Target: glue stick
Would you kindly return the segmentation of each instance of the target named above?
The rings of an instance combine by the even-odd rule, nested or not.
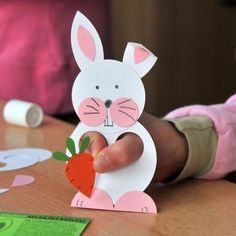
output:
[[[3,112],[3,116],[6,122],[17,125],[27,127],[38,127],[41,123],[43,119],[43,113],[42,109],[39,105],[32,103],[20,100],[14,99],[8,101],[4,107]]]

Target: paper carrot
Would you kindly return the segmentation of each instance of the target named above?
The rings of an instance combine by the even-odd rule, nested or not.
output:
[[[76,153],[75,145],[73,139],[69,138],[67,138],[66,143],[66,145],[71,154],[71,157],[69,157],[63,153],[61,152],[54,152],[53,154],[53,158],[60,161],[65,161],[67,162],[65,168],[65,173],[68,179],[72,184],[77,189],[81,192],[88,197],[90,197],[92,193],[94,185],[95,179],[95,172],[93,166],[93,159],[92,155],[89,154],[84,152],[88,146],[90,141],[90,137],[85,137],[81,143],[79,153]]]

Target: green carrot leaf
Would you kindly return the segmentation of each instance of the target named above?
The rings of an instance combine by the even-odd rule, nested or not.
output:
[[[90,137],[88,136],[86,137],[82,140],[81,146],[80,144],[80,149],[79,153],[83,153],[86,149],[88,146],[90,142]]]
[[[66,140],[66,145],[72,156],[76,154],[76,151],[74,142],[72,138],[68,137]]]
[[[69,157],[63,153],[61,152],[53,152],[52,155],[53,158],[60,161],[68,161],[69,159]]]

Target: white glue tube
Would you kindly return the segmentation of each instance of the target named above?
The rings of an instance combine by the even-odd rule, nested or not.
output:
[[[6,122],[17,125],[28,127],[36,127],[40,125],[43,119],[43,113],[42,109],[39,105],[32,103],[20,100],[13,99],[8,101],[4,107],[3,112],[3,116]]]

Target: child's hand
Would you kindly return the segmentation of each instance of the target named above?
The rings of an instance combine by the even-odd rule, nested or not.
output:
[[[157,169],[153,179],[154,182],[159,182],[169,177],[177,175],[183,168],[186,162],[188,154],[188,148],[186,139],[183,134],[176,130],[169,122],[165,121],[144,112],[139,121],[148,131],[152,137],[156,146],[158,161]],[[103,173],[122,168],[134,162],[141,156],[143,149],[143,143],[138,135],[131,133],[126,133],[112,145],[108,146],[104,137],[100,134],[96,132],[88,132],[83,136],[90,136],[91,140],[89,153],[90,151],[94,157],[94,168],[96,172]]]

